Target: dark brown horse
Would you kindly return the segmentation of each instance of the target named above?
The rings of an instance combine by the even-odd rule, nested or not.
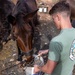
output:
[[[29,62],[32,58],[33,51],[32,47],[32,43],[33,35],[34,32],[33,32],[36,25],[37,19],[37,13],[36,15],[38,8],[37,10],[37,6],[35,0],[19,0],[16,5],[13,11],[11,12],[13,13],[8,16],[8,20],[12,25],[12,34],[15,39],[16,39],[18,47],[19,52],[19,56],[18,59],[21,60],[22,60],[22,56],[25,55],[26,55],[27,62],[28,60]]]
[[[11,1],[7,0],[0,0],[0,49],[2,49],[3,43],[3,42],[7,42],[8,41],[8,37],[10,34],[11,28],[10,24],[7,19],[7,17],[11,12],[14,6],[14,5]]]

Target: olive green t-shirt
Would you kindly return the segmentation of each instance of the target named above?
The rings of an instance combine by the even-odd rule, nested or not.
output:
[[[47,75],[71,75],[73,68],[73,67],[75,63],[75,29],[73,28],[69,28],[71,29],[67,29],[61,30],[60,34],[52,39],[50,43],[49,50],[49,54],[48,59],[53,61],[57,62],[57,64],[52,74],[44,74]]]

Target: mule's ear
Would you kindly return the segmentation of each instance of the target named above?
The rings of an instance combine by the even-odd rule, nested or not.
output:
[[[16,20],[14,16],[10,15],[8,15],[7,18],[8,22],[14,25],[16,22]]]
[[[36,10],[35,11],[28,14],[23,17],[25,21],[28,21],[32,19],[36,13],[37,13],[38,9]]]

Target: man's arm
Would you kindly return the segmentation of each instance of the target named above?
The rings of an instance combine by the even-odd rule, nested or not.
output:
[[[40,71],[45,72],[43,73],[51,74],[56,66],[57,62],[51,61],[53,60],[48,60],[46,64],[42,67],[36,66],[34,66],[34,73],[36,73]]]
[[[34,66],[34,71],[35,73],[40,71],[40,70],[46,73],[51,74],[55,68],[58,62],[60,57],[60,53],[62,50],[62,45],[60,43],[56,42],[50,42],[50,47],[48,53],[49,53],[48,56],[48,60],[46,64],[42,67],[36,66]],[[40,69],[39,70],[39,68],[40,68]]]
[[[47,49],[45,50],[41,50],[39,51],[38,56],[40,56],[44,54],[47,54],[49,50]]]

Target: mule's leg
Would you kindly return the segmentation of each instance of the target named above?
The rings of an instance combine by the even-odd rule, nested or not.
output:
[[[19,47],[18,46],[17,44],[18,50],[18,61],[22,61],[22,53]]]

